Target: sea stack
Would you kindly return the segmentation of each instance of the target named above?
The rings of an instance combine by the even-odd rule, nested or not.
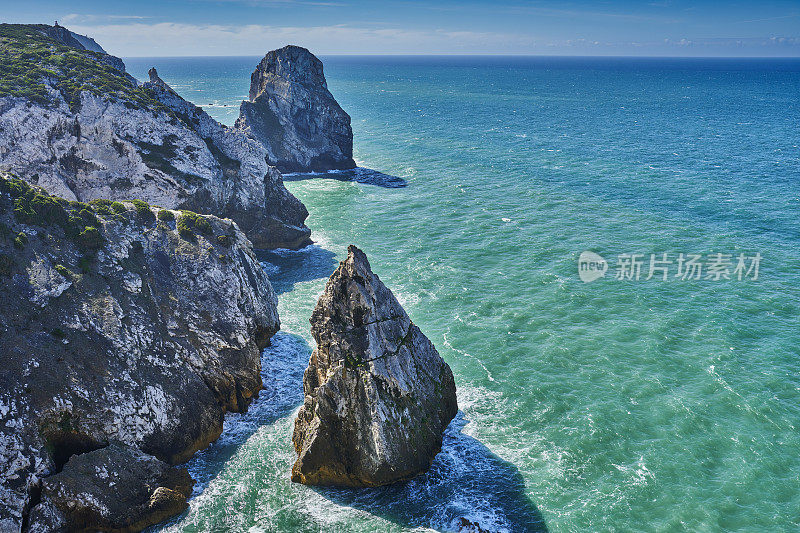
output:
[[[252,74],[248,100],[242,102],[236,128],[245,131],[264,146],[268,153],[268,162],[284,172],[324,171],[356,167],[353,158],[353,138],[350,116],[341,108],[327,88],[322,62],[305,48],[291,45],[268,52]]]
[[[441,448],[443,431],[458,411],[453,374],[430,341],[411,320],[392,293],[371,270],[366,254],[354,246],[349,246],[348,256],[331,276],[311,318],[312,332],[317,344],[304,375],[304,403],[296,418],[293,439],[298,458],[292,469],[292,480],[303,484],[367,487],[384,485],[410,478],[428,469],[434,457]]]

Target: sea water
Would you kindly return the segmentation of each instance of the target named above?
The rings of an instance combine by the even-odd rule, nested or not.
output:
[[[356,162],[369,172],[286,177],[286,187],[308,207],[314,245],[296,252],[278,251],[260,255],[278,295],[282,328],[263,355],[264,390],[247,414],[228,415],[222,438],[187,464],[198,482],[188,512],[168,524],[165,531],[454,531],[471,521],[490,531],[656,531],[683,530],[792,531],[800,527],[800,67],[798,60],[333,57],[323,59],[330,90],[352,118]],[[308,319],[327,278],[352,242],[366,251],[373,268],[454,370],[460,410],[430,471],[409,483],[373,490],[318,489],[290,483],[292,419],[302,401],[302,372],[313,346]],[[258,57],[249,58],[129,59],[128,69],[141,80],[152,65],[166,82],[223,123],[233,125]],[[577,260],[587,250],[607,261],[604,276],[582,282]],[[694,254],[703,269],[699,280],[684,267]]]

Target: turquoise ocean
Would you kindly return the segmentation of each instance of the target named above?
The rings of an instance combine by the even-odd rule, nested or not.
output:
[[[160,529],[171,532],[266,531],[458,531],[466,519],[490,531],[794,531],[800,529],[800,64],[799,60],[444,57],[322,57],[330,90],[352,118],[358,171],[326,175],[286,175],[286,187],[308,207],[314,245],[299,251],[273,251],[260,255],[278,295],[282,329],[262,357],[265,389],[247,414],[228,416],[222,438],[187,464],[197,483],[189,511]],[[454,370],[460,409],[429,472],[407,483],[375,490],[316,489],[290,483],[292,419],[302,401],[302,373],[313,346],[308,319],[326,280],[351,243],[363,248],[381,278]],[[222,122],[232,126],[258,58],[127,58],[128,71],[143,80],[150,65],[181,94]],[[589,250],[608,260],[605,276],[586,284],[579,276],[578,258]],[[677,277],[679,254],[700,256],[701,279]],[[662,261],[666,252],[667,281],[660,270],[648,281],[651,255]],[[641,276],[625,271],[624,254],[638,254]],[[748,270],[735,271],[740,253]]]

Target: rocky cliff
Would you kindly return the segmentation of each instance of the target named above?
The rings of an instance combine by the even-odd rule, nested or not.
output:
[[[283,172],[318,171],[353,168],[353,137],[350,117],[338,104],[328,89],[324,75],[322,62],[306,49],[292,45],[267,53],[252,74],[248,101],[242,102],[236,127],[248,133],[266,148],[270,162]]]
[[[98,198],[125,200],[137,198],[168,208],[187,209],[234,219],[256,248],[299,247],[309,242],[310,230],[304,225],[307,209],[285,189],[279,172],[267,164],[267,149],[246,134],[223,126],[158,82],[157,76],[142,87],[112,64],[108,55],[88,50],[65,29],[44,26],[0,25],[0,170],[13,171],[28,181],[68,200],[87,201]]]
[[[29,25],[28,28],[36,31],[41,34],[51,38],[67,47],[94,52],[93,58],[114,68],[124,74],[126,73],[124,62],[119,58],[109,54],[95,41],[89,37],[72,32],[61,26],[51,26],[40,24],[42,25]],[[127,79],[135,84],[135,79],[128,75]]]
[[[43,479],[40,486],[39,503],[31,510],[26,533],[69,533],[77,531],[140,531],[188,508],[187,501],[194,483],[186,469],[173,467],[133,447],[113,443],[106,447],[71,457],[61,472]]]
[[[311,318],[312,332],[317,344],[304,375],[303,384],[305,399],[295,422],[293,441],[298,458],[292,469],[292,481],[315,485],[375,486],[406,479],[426,470],[441,447],[443,431],[457,413],[454,378],[450,369],[427,338],[414,324],[391,292],[372,271],[364,253],[351,245],[347,258],[331,276]]]
[[[91,529],[120,530],[139,529],[183,508],[188,491],[185,472],[171,468],[219,436],[225,410],[243,411],[260,388],[260,351],[279,327],[275,295],[244,234],[233,221],[152,207],[141,201],[119,202],[100,200],[85,203],[54,197],[20,179],[0,175],[0,281],[4,288],[0,309],[0,531],[18,531],[26,514],[32,531]],[[129,514],[116,515],[113,504],[132,508]],[[129,498],[114,504],[115,494]],[[119,448],[97,452],[113,444]]]
[[[309,214],[304,205],[285,189],[281,175],[275,167],[268,165],[265,150],[260,144],[240,131],[222,126],[200,108],[183,99],[162,80],[154,68],[149,71],[150,80],[143,85],[157,100],[165,105],[193,129],[205,143],[218,162],[223,175],[227,176],[232,187],[226,203],[214,209],[210,208],[208,199],[198,198],[186,203],[189,207],[202,212],[208,211],[234,219],[248,235],[257,249],[282,247],[297,248],[309,243],[310,231],[303,223]],[[255,176],[261,176],[259,187],[249,189]]]

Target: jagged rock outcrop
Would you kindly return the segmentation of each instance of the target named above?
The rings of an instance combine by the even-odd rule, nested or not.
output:
[[[42,480],[41,501],[31,513],[27,533],[65,533],[77,531],[139,531],[184,511],[194,483],[186,469],[171,466],[134,448],[112,443],[107,447],[71,457],[61,472]]]
[[[222,126],[200,108],[183,99],[158,76],[156,69],[152,68],[148,73],[150,80],[144,84],[158,100],[190,124],[216,157],[224,174],[230,178],[232,188],[228,202],[214,209],[208,207],[208,200],[199,200],[198,205],[188,202],[189,208],[202,212],[209,211],[235,220],[248,235],[256,248],[299,248],[309,242],[310,231],[303,223],[309,214],[304,205],[285,189],[280,172],[274,167],[267,164],[265,150],[260,144],[239,131]],[[261,188],[251,191],[246,188],[255,176],[261,176]],[[260,196],[257,202],[247,197],[256,193]]]
[[[18,531],[40,479],[57,472],[69,457],[118,442],[175,465],[220,436],[224,411],[243,411],[261,387],[260,352],[279,327],[276,296],[246,237],[232,221],[185,212],[156,209],[140,201],[128,202],[93,201],[90,205],[51,196],[19,179],[0,176],[0,282],[4,288],[0,309],[0,531]]]
[[[410,319],[391,292],[372,271],[364,252],[350,245],[347,258],[331,276],[311,316],[312,332],[317,344],[304,375],[305,399],[295,422],[293,441],[298,458],[292,469],[292,481],[314,485],[378,486],[410,478],[426,470],[441,447],[443,430],[458,412],[453,374],[433,345]]]
[[[353,158],[353,137],[350,117],[339,105],[328,90],[321,61],[305,48],[290,45],[267,53],[251,76],[249,100],[242,102],[236,127],[245,131],[262,143],[267,150],[270,163],[283,172],[322,171],[356,167]]]
[[[299,248],[309,242],[310,231],[303,223],[308,214],[304,206],[285,189],[279,171],[267,164],[267,149],[243,132],[222,126],[197,107],[185,101],[156,76],[139,88],[133,79],[107,64],[103,54],[65,45],[37,26],[0,25],[0,170],[11,171],[54,194],[70,200],[87,201],[98,198],[118,200],[141,199],[170,209],[188,209],[234,219],[256,248]],[[50,55],[64,59],[58,63],[41,59]],[[67,43],[71,33],[58,27]]]

